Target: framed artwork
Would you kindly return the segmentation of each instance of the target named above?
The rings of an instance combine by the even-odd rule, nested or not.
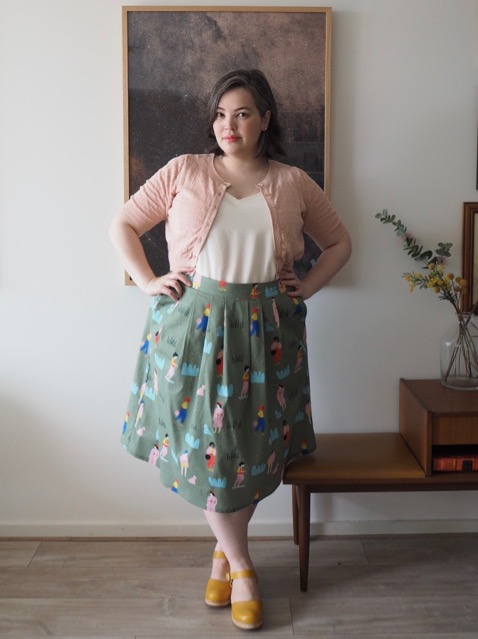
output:
[[[468,281],[468,289],[463,301],[463,311],[470,311],[474,305],[478,302],[478,203],[465,202],[463,213],[463,240],[462,263],[462,270],[464,279]],[[478,313],[478,308],[475,312]]]
[[[301,167],[329,194],[330,138],[331,8],[309,7],[123,7],[124,130],[125,150],[125,199],[129,198],[147,179],[172,158],[185,153],[205,153],[212,142],[206,136],[206,102],[215,82],[225,73],[238,68],[258,68],[264,72],[276,97],[286,156],[282,161]],[[164,229],[162,223],[141,237],[149,263],[157,276],[169,271]],[[300,276],[310,268],[320,253],[313,242],[305,236],[305,256],[295,265]]]

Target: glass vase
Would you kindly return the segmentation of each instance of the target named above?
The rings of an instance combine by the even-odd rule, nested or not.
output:
[[[446,331],[441,340],[440,353],[441,383],[448,388],[462,390],[478,390],[478,329],[476,317],[470,313],[457,313],[455,323]]]

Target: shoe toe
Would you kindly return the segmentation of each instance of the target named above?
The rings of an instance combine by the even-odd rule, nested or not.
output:
[[[209,579],[207,583],[205,594],[205,603],[210,606],[215,607],[224,607],[230,605],[231,589],[230,582],[213,579]]]
[[[251,600],[243,602],[241,601],[232,603],[232,621],[238,628],[249,630],[256,629],[262,626],[263,620],[263,609],[261,600]]]

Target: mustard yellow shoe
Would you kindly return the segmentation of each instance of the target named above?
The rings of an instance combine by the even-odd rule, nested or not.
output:
[[[235,626],[241,629],[248,630],[252,630],[260,628],[263,623],[263,611],[262,602],[259,598],[255,600],[232,602],[231,605],[232,621]],[[240,570],[229,575],[231,580],[231,588],[234,580],[244,578],[255,578],[257,581],[257,576],[255,570]]]
[[[210,578],[207,583],[205,594],[205,602],[208,606],[215,607],[225,607],[230,605],[231,601],[231,592],[232,588],[230,580],[224,581]],[[226,559],[226,555],[222,552],[218,551],[214,551],[213,555],[213,559]],[[227,569],[229,571],[229,565]]]

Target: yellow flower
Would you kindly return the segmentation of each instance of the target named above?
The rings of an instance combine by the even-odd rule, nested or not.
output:
[[[454,275],[453,273],[449,273],[445,275],[445,279],[449,280],[453,280],[454,279]]]

